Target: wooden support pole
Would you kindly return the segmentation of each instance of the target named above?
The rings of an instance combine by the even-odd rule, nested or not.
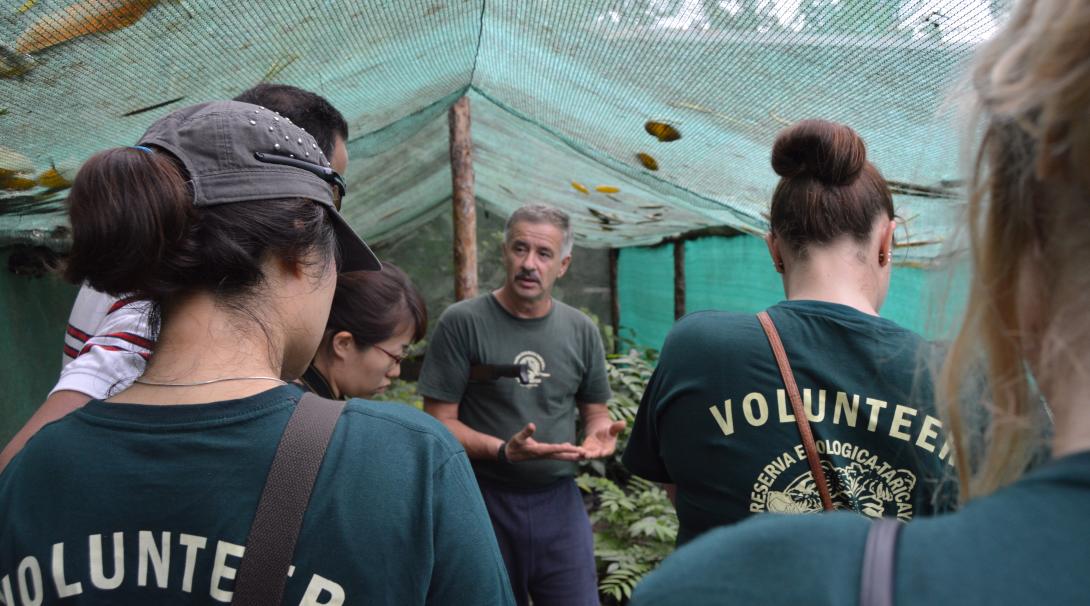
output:
[[[613,346],[613,353],[621,353],[621,347],[619,334],[620,328],[619,276],[618,269],[619,249],[611,248],[609,252],[610,309],[610,318],[613,334],[614,341]]]
[[[685,268],[685,240],[679,239],[674,242],[674,256],[674,312],[675,320],[679,319],[686,314],[686,295],[685,291],[686,287]]]
[[[453,254],[455,270],[455,295],[457,301],[478,296],[476,215],[470,122],[470,107],[468,98],[462,97],[449,109],[450,156],[452,173],[453,237]]]

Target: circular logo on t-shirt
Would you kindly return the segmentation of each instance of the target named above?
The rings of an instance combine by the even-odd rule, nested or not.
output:
[[[518,354],[515,358],[514,362],[516,365],[523,364],[527,366],[529,381],[522,385],[527,388],[534,388],[540,385],[543,378],[547,378],[552,375],[544,372],[546,367],[543,357],[538,353],[531,351],[525,351]]]
[[[847,442],[819,440],[816,448],[821,455],[835,455],[848,460],[837,466],[827,459],[822,459],[821,464],[828,483],[831,498],[836,509],[850,509],[871,517],[892,516],[908,522],[913,516],[912,492],[916,484],[916,475],[909,470],[893,467],[865,449],[856,447]],[[823,508],[817,485],[808,466],[802,446],[798,446],[782,454],[764,468],[753,487],[750,506],[751,512],[800,513],[819,512]]]

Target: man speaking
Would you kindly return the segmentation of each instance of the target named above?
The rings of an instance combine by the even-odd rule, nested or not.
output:
[[[605,402],[610,398],[602,341],[592,321],[579,311],[552,298],[552,287],[570,266],[573,237],[568,215],[545,205],[529,205],[516,210],[506,222],[503,252],[506,280],[499,290],[452,305],[442,314],[432,337],[418,386],[428,412],[438,419],[459,439],[471,459],[519,605],[598,606],[592,531],[579,490],[574,482],[578,460],[611,456],[624,422],[611,420]],[[521,381],[498,378],[489,369],[522,365]],[[585,438],[576,443],[576,410],[582,419]]]

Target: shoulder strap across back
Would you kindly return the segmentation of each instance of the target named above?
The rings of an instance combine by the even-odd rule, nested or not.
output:
[[[790,401],[811,472],[820,495],[824,510],[829,511],[834,510],[826,476],[818,455],[815,442],[797,385],[783,345],[775,325],[767,312],[762,310],[757,316],[768,339],[780,371]]]
[[[334,429],[345,406],[346,402],[325,399],[308,392],[303,395],[292,414],[282,435],[256,510],[237,575],[231,604],[237,606],[267,606],[281,603],[291,561],[315,481]]]

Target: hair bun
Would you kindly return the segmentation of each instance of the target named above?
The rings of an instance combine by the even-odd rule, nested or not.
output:
[[[866,148],[864,142],[854,130],[845,125],[823,120],[804,120],[780,132],[773,145],[771,163],[776,173],[784,178],[811,177],[827,185],[847,185],[854,181],[866,165]]]

